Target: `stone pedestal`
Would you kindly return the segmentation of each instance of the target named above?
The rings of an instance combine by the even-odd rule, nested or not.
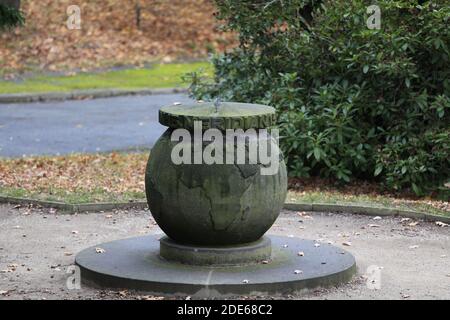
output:
[[[176,262],[184,264],[202,266],[218,266],[222,267],[229,266],[236,266],[261,263],[270,261],[272,252],[271,240],[267,237],[263,237],[252,243],[247,243],[243,245],[217,246],[204,247],[184,245],[179,244],[167,237],[160,240],[160,257],[171,262]]]
[[[286,197],[287,189],[287,176],[285,163],[273,136],[250,135],[251,131],[268,128],[276,123],[275,110],[267,106],[227,102],[221,104],[205,103],[172,106],[160,109],[160,123],[169,127],[153,148],[148,162],[145,180],[147,197],[151,213],[166,236],[159,238],[153,236],[121,240],[99,245],[107,251],[99,256],[93,247],[85,250],[76,257],[76,264],[81,267],[83,281],[97,286],[141,290],[157,294],[188,295],[199,297],[211,297],[244,294],[274,294],[291,293],[307,288],[332,286],[349,280],[356,270],[355,261],[351,254],[331,245],[315,246],[313,241],[277,236],[264,236],[279,215]],[[268,165],[259,158],[253,159],[248,151],[239,161],[239,154],[227,160],[225,156],[230,150],[239,152],[252,150],[255,142],[257,149],[265,145],[271,154],[277,154],[273,174],[265,174]],[[223,163],[206,163],[202,157],[213,141],[222,143],[213,153],[223,155]],[[173,157],[182,149],[183,159],[192,161],[179,163]],[[205,141],[200,139],[210,132],[215,132],[214,140]],[[234,129],[232,141],[224,136]],[[235,147],[238,141],[244,141],[243,145]],[[299,250],[305,253],[301,258],[298,254]],[[190,137],[180,142],[179,137]],[[198,146],[189,150],[186,146]]]

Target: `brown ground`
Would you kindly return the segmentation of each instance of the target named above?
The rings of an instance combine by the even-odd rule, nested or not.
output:
[[[0,74],[10,79],[19,72],[42,70],[52,71],[89,70],[120,65],[132,65],[141,66],[146,62],[157,60],[168,61],[179,58],[191,58],[204,57],[210,49],[223,50],[233,38],[217,31],[218,24],[213,15],[214,7],[212,0],[140,0],[142,8],[140,29],[136,24],[135,1],[111,0],[81,0],[77,1],[63,0],[56,1],[52,0],[22,0],[22,9],[26,15],[26,26],[0,34]],[[78,4],[81,9],[81,30],[69,30],[66,25],[68,17],[66,11],[69,5]]]
[[[149,153],[117,153],[113,152],[102,154],[79,154],[49,157],[36,157],[9,159],[0,159],[0,193],[12,195],[9,191],[17,189],[25,189],[28,193],[21,196],[45,198],[50,195],[60,201],[64,201],[66,197],[79,194],[79,198],[90,194],[90,201],[109,201],[108,195],[121,199],[124,194],[136,198],[144,198],[144,186],[143,177]],[[290,179],[290,190],[303,194],[320,192],[325,196],[339,195],[344,200],[348,197],[348,202],[355,201],[354,196],[363,195],[375,198],[382,197],[390,200],[393,205],[402,204],[410,206],[425,205],[446,212],[450,212],[450,202],[428,197],[420,198],[409,192],[400,192],[394,193],[383,190],[379,184],[362,181],[353,181],[346,185],[340,185],[329,179],[311,178],[297,179]],[[73,199],[79,202],[83,199]]]
[[[23,188],[32,192],[39,192],[48,193],[52,189],[63,189],[69,192],[92,192],[100,187],[106,191],[118,194],[125,192],[144,192],[144,183],[142,177],[144,176],[148,153],[113,153],[106,154],[84,154],[48,157],[17,158],[0,160],[0,187],[6,187]]]

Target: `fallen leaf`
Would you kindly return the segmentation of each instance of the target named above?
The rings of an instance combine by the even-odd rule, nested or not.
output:
[[[437,221],[436,224],[437,226],[442,227],[447,227],[450,225],[445,223],[444,222],[438,221]]]
[[[101,248],[97,248],[95,249],[96,253],[101,254],[105,253],[107,251],[105,249]]]
[[[141,300],[153,301],[156,300],[164,300],[164,297],[147,296],[142,296],[141,298],[140,296]],[[186,300],[190,300],[188,299],[186,298]]]
[[[124,290],[125,291],[119,291],[118,294],[123,297],[126,297],[128,295],[128,291]]]
[[[341,243],[345,246],[351,246],[352,244],[352,243],[348,241],[346,242]]]

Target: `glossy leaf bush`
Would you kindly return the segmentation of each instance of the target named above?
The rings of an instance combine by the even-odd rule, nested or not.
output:
[[[24,17],[22,12],[15,6],[5,5],[7,4],[0,3],[0,30],[4,29],[8,29],[14,27],[18,25],[23,25],[24,21]]]
[[[274,1],[253,1],[217,0],[218,18],[226,22],[224,27],[237,33],[240,41],[240,47],[212,58],[216,69],[214,80],[203,79],[195,73],[190,75],[192,93],[198,98],[206,99],[218,96],[227,100],[268,104],[277,107],[282,135],[281,142],[292,177],[315,175],[332,178],[345,182],[355,178],[378,181],[393,190],[410,189],[419,194],[433,190],[443,189],[450,176],[450,8],[446,1],[376,1],[381,11],[381,29],[369,29],[366,22],[371,14],[366,11],[372,1],[314,1],[310,0]]]

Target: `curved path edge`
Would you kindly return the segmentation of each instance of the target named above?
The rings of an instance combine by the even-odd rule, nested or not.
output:
[[[101,89],[79,90],[67,92],[28,93],[0,94],[0,104],[22,103],[56,101],[90,99],[136,95],[151,95],[166,94],[185,93],[189,92],[187,88],[161,88],[159,89]]]
[[[397,216],[432,222],[441,222],[450,224],[450,217],[415,211],[396,208],[381,207],[364,205],[340,204],[310,203],[301,203],[285,202],[284,209],[292,211],[325,212],[359,214],[373,216]],[[66,213],[80,213],[95,212],[113,210],[138,209],[142,210],[148,208],[147,202],[142,201],[119,203],[98,203],[76,204],[70,204],[62,202],[55,202],[3,196],[0,195],[0,203],[6,203],[18,205],[28,205],[30,204],[47,208],[52,208],[60,210]]]

